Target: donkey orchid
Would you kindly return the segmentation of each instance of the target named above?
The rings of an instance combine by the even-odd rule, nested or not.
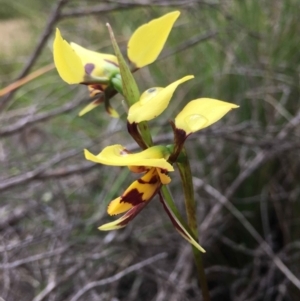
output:
[[[169,155],[168,148],[161,146],[154,146],[136,154],[131,154],[126,148],[121,145],[113,145],[102,149],[104,150],[95,156],[87,150],[85,150],[85,159],[98,163],[115,166],[128,166],[131,171],[137,173],[145,173],[141,178],[133,182],[122,195],[111,202],[108,207],[108,213],[111,215],[119,214],[129,210],[136,206],[149,202],[157,192],[162,184],[168,184],[171,180],[167,173],[174,170],[172,166],[166,159]],[[126,226],[122,217],[121,219],[122,223],[116,222],[108,227],[107,225],[100,227],[100,229],[109,230],[120,228]],[[132,214],[136,214],[136,210],[131,210]],[[130,221],[134,216],[130,215]]]
[[[132,172],[139,173],[145,173],[142,177],[135,181],[127,188],[123,194],[110,202],[107,210],[109,215],[115,215],[127,212],[115,221],[105,224],[99,227],[100,230],[106,231],[119,229],[125,227],[131,220],[135,218],[140,211],[152,200],[154,196],[158,193],[161,201],[166,212],[172,223],[181,235],[202,252],[206,252],[188,232],[172,212],[161,196],[159,191],[162,185],[166,185],[170,183],[172,179],[166,173],[174,171],[173,167],[167,161],[169,155],[169,148],[162,146],[153,146],[139,153],[131,154],[126,148],[121,145],[113,145],[106,148],[96,156],[85,149],[85,156],[87,160],[107,165],[120,166],[127,166]]]

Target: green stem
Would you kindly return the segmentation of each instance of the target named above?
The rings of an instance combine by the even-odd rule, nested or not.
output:
[[[192,180],[192,175],[190,166],[188,158],[186,155],[185,149],[181,152],[185,155],[185,159],[182,163],[177,163],[183,185],[185,200],[185,204],[188,221],[188,225],[192,232],[194,238],[198,242],[198,235],[196,213],[196,202],[194,196],[194,190]],[[192,245],[194,258],[198,273],[199,281],[204,301],[210,301],[209,289],[208,288],[207,281],[204,269],[201,252],[196,248]]]

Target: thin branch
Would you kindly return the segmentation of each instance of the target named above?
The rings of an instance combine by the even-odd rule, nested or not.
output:
[[[7,217],[1,218],[0,223],[0,230],[3,230],[8,225],[12,225],[16,223],[24,217],[25,217],[27,213],[32,212],[32,210],[38,206],[38,203],[36,202],[27,202],[26,205],[21,206],[17,207],[12,210]]]
[[[57,164],[62,161],[78,154],[81,150],[80,151],[76,149],[75,150],[71,150],[66,152],[65,153],[56,155],[45,163],[43,163],[39,166],[36,168],[32,170],[16,176],[2,180],[0,184],[0,191],[3,191],[7,189],[18,185],[27,183],[27,182],[36,178],[37,176],[46,171],[51,167],[56,164]]]
[[[186,6],[191,5],[195,3],[200,4],[198,3],[213,6],[213,4],[207,2],[195,0],[182,1],[159,1],[161,0],[155,1],[117,1],[113,0],[112,3],[102,4],[95,6],[88,7],[84,7],[80,8],[67,10],[59,16],[62,18],[80,17],[88,15],[93,15],[120,10],[131,9],[142,7],[152,7],[157,6],[162,7],[166,6],[171,7]]]
[[[107,4],[100,4],[100,5],[89,7],[79,8],[67,10],[63,13],[62,13],[60,17],[63,18],[69,18],[80,17],[88,15],[103,14],[103,13],[115,11],[120,10],[129,9],[135,7],[136,5],[131,4],[133,5]]]
[[[41,301],[45,299],[57,286],[70,279],[70,277],[74,275],[76,273],[83,267],[85,263],[83,262],[73,266],[69,269],[66,272],[62,277],[57,280],[50,281],[47,285],[32,301]]]
[[[269,256],[280,271],[300,290],[300,281],[290,270],[282,261],[279,257],[275,255],[271,248],[267,243],[256,230],[252,225],[236,207],[229,201],[227,197],[222,194],[216,189],[210,185],[205,183],[200,179],[195,179],[198,186],[203,187],[206,192],[214,198],[223,206],[227,208],[231,213],[246,229],[250,234],[262,247],[265,253]]]
[[[212,38],[213,38],[218,35],[218,31],[213,31],[202,34],[193,37],[189,39],[184,41],[184,42],[173,48],[168,51],[164,52],[159,58],[158,61],[174,55],[178,53],[193,47],[199,43],[203,42]]]
[[[7,136],[14,134],[20,131],[20,130],[24,130],[27,126],[40,122],[46,121],[59,115],[67,113],[75,109],[82,104],[87,102],[89,100],[85,99],[80,99],[76,101],[73,101],[75,100],[69,102],[64,105],[52,110],[52,111],[40,113],[33,116],[30,115],[25,117],[21,119],[15,123],[8,126],[0,129],[0,136],[4,137]]]
[[[99,167],[99,164],[94,163],[90,162],[85,162],[81,164],[71,165],[60,167],[57,168],[52,170],[47,170],[36,177],[36,180],[39,180],[53,178],[59,178],[66,177],[71,175],[85,172],[89,171],[93,168],[95,167]]]
[[[97,281],[91,282],[86,285],[81,289],[72,297],[70,301],[76,301],[87,292],[92,289],[99,286],[103,286],[117,281],[119,280],[128,274],[141,269],[146,266],[151,264],[159,260],[163,259],[167,257],[167,253],[160,253],[156,255],[138,263],[131,266],[118,273],[113,276]]]
[[[62,8],[66,5],[69,0],[59,0],[56,4],[49,18],[46,26],[35,48],[23,69],[18,76],[15,81],[19,80],[28,74],[38,58],[46,44],[52,32],[55,25],[60,18]],[[15,89],[5,96],[0,103],[0,111],[2,111],[8,103],[9,102],[11,98],[17,90],[18,89]]]
[[[15,261],[10,263],[0,264],[0,269],[12,269],[20,266],[26,264],[36,261],[59,255],[60,254],[64,253],[69,247],[70,246],[64,246],[66,247],[59,248],[52,251],[42,253],[18,260]]]

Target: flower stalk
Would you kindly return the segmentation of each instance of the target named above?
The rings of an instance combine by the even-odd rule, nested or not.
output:
[[[194,195],[194,188],[192,180],[192,175],[190,166],[187,154],[185,148],[182,149],[183,158],[180,163],[178,161],[177,164],[181,179],[184,192],[185,207],[188,221],[188,225],[193,235],[195,240],[198,241],[197,217],[196,216],[197,210],[196,203]],[[210,301],[210,296],[207,281],[203,264],[202,255],[200,251],[196,247],[192,246],[195,264],[196,264],[198,274],[198,278],[202,293],[204,301]]]

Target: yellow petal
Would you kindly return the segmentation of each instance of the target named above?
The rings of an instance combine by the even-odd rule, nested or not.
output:
[[[128,223],[124,224],[122,223],[127,220],[125,216],[122,216],[122,217],[112,222],[107,223],[97,228],[102,231],[106,231],[117,230],[125,227],[127,224]]]
[[[165,88],[151,88],[147,90],[141,95],[140,100],[130,107],[128,114],[128,118],[129,123],[134,123],[132,122],[138,123],[144,121],[148,121],[160,115],[167,107],[171,99],[174,92],[179,85],[184,82],[193,78],[194,78],[193,74],[182,78],[176,81],[169,85]]]
[[[160,146],[154,146],[147,149],[139,153],[131,154],[121,145],[113,145],[105,148],[96,156],[91,153],[85,149],[84,152],[86,159],[97,163],[114,166],[140,166],[159,167],[168,171],[174,171],[172,165],[167,162],[166,159],[169,155],[167,148]]]
[[[58,28],[56,30],[56,34],[53,46],[53,50],[54,62],[58,72],[61,78],[65,81],[70,84],[74,84],[82,82],[84,80],[85,72],[84,67],[80,58],[74,51],[70,45],[62,37]]]
[[[143,25],[136,30],[131,37],[128,43],[128,49],[127,51],[129,60],[138,68],[145,66],[154,62],[162,50],[172,28],[180,13],[179,11],[174,11],[163,16],[159,18],[153,20],[148,23]]]
[[[108,215],[114,215],[119,214],[127,211],[133,207],[141,203],[150,201],[156,193],[161,184],[155,168],[151,168],[144,176],[137,180],[132,183],[126,190],[121,197],[119,197],[112,201],[111,202],[108,207]]]
[[[78,115],[81,117],[82,116],[89,112],[101,104],[102,103],[97,100],[94,101],[86,106],[80,111]]]
[[[176,128],[185,131],[186,135],[207,127],[221,119],[224,115],[228,113],[232,109],[240,107],[234,104],[214,99],[206,98],[201,98],[189,102],[184,108],[177,116],[175,119],[175,124]]]
[[[170,183],[171,182],[171,178],[167,175],[165,171],[164,171],[159,168],[156,169],[159,177],[162,184],[166,185]]]
[[[83,66],[85,66],[87,73],[88,74],[94,77],[109,77],[115,70],[115,72],[119,70],[118,66],[118,62],[116,56],[108,54],[100,53],[93,51],[87,49],[75,43],[71,42],[70,45],[75,52],[80,58]]]
[[[120,196],[109,203],[108,209],[107,211],[109,215],[116,215],[127,211],[133,207],[133,205],[129,203],[122,202],[122,198]]]

